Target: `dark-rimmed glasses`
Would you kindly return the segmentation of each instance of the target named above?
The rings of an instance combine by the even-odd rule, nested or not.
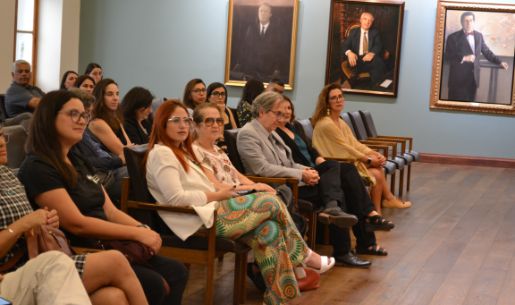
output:
[[[79,123],[81,118],[84,119],[84,120],[86,124],[90,121],[91,117],[90,113],[86,112],[81,112],[77,110],[71,110],[69,111],[59,111],[59,113],[63,113],[70,117],[74,123]]]
[[[277,118],[280,118],[284,116],[284,113],[280,111],[274,111],[270,110],[269,112],[273,113]]]
[[[225,94],[227,93],[223,92],[214,91],[210,94],[216,97],[224,97],[227,95]]]

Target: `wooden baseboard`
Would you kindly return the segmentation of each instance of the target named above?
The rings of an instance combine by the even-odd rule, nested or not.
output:
[[[478,157],[472,156],[446,155],[440,154],[420,153],[420,162],[429,163],[449,164],[460,165],[485,166],[492,167],[515,168],[515,159],[501,158]]]

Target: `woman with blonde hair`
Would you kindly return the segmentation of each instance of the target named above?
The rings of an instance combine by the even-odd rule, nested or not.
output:
[[[341,87],[336,84],[331,84],[324,87],[319,95],[315,111],[311,119],[314,126],[312,144],[322,156],[332,158],[340,158],[352,160],[357,168],[361,176],[372,184],[371,191],[371,197],[376,211],[381,214],[381,200],[384,207],[403,208],[408,208],[412,205],[410,201],[402,201],[395,197],[390,190],[385,178],[384,171],[382,167],[387,160],[384,156],[361,143],[355,138],[347,124],[340,118],[340,114],[343,110],[345,101]]]

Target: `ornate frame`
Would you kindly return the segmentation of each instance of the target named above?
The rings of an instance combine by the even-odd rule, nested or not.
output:
[[[344,92],[352,93],[393,97],[397,97],[398,86],[404,9],[404,1],[392,0],[331,0],[331,6],[325,83],[339,82],[342,86]],[[381,58],[386,68],[379,83],[374,83],[362,77],[363,73],[353,71],[349,74],[349,66],[345,64],[346,60],[341,47],[351,29],[359,26],[359,17],[364,10],[373,14],[375,19],[372,28],[378,29],[383,45],[383,49]]]
[[[242,55],[238,54],[248,42],[244,34],[251,26],[249,20],[244,17],[249,17],[248,11],[251,9],[257,11],[262,1],[258,0],[229,0],[229,7],[227,36],[226,59],[224,81],[226,85],[243,87],[249,77],[255,71],[247,70],[237,71],[241,67],[246,65],[239,65],[239,61],[249,53]],[[273,23],[274,11],[279,11],[279,17],[287,20],[285,24],[282,19],[277,19],[285,25],[287,29],[291,26],[291,32],[287,30],[281,32],[280,40],[285,42],[283,52],[277,53],[277,57],[284,60],[278,60],[282,67],[288,67],[282,70],[281,75],[287,75],[287,79],[279,77],[285,84],[285,89],[289,90],[293,89],[294,82],[296,43],[298,11],[298,0],[268,0],[267,3],[272,6],[272,17],[271,24]],[[253,77],[266,83],[274,77]],[[275,44],[274,49],[280,49]],[[251,19],[257,21],[255,17]],[[289,53],[286,49],[289,48]]]
[[[470,11],[476,14],[483,12],[490,13],[503,13],[512,14],[511,19],[513,22],[512,28],[515,28],[515,5],[503,4],[468,3],[449,1],[439,1],[437,7],[432,74],[432,80],[430,98],[430,110],[442,110],[461,111],[481,113],[493,113],[509,115],[515,115],[515,71],[513,63],[515,52],[515,41],[514,36],[509,33],[503,32],[507,37],[511,35],[513,47],[511,59],[512,63],[507,72],[511,71],[511,83],[508,79],[505,83],[511,85],[510,91],[500,92],[507,96],[509,100],[505,101],[492,101],[491,98],[496,97],[500,90],[496,87],[492,90],[493,77],[495,77],[494,84],[497,84],[498,69],[493,72],[492,65],[490,65],[490,74],[488,94],[485,101],[473,101],[475,102],[444,99],[445,95],[443,84],[445,87],[445,79],[450,78],[447,72],[444,72],[444,66],[445,48],[444,44],[446,37],[446,24],[454,20],[447,19],[450,13],[454,13]],[[485,37],[485,41],[489,43],[488,33],[483,33]],[[501,34],[495,33],[495,38]],[[504,76],[510,78],[510,73]],[[493,19],[498,15],[490,17]],[[483,91],[483,96],[487,93]],[[491,23],[497,23],[497,20]]]

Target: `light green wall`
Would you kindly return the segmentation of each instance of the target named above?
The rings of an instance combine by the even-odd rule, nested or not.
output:
[[[89,61],[96,61],[103,65],[106,76],[115,78],[120,85],[122,94],[135,85],[147,86],[157,97],[181,97],[184,85],[190,78],[201,77],[207,83],[223,80],[224,72],[228,7],[228,0],[156,0],[148,1],[126,0],[88,0],[81,3],[80,68],[82,72]],[[347,95],[346,111],[369,110],[373,113],[379,131],[384,134],[409,135],[414,136],[416,149],[421,152],[433,153],[508,158],[515,158],[515,118],[503,116],[429,110],[429,93],[431,80],[432,58],[436,8],[436,0],[406,0],[401,56],[399,90],[397,99],[371,96]],[[295,81],[295,89],[289,93],[297,106],[297,115],[302,118],[311,115],[318,93],[324,84],[330,4],[330,0],[304,0],[300,2]],[[241,93],[241,88],[229,88],[230,104],[235,105]],[[502,2],[509,3],[513,0],[495,1]]]

